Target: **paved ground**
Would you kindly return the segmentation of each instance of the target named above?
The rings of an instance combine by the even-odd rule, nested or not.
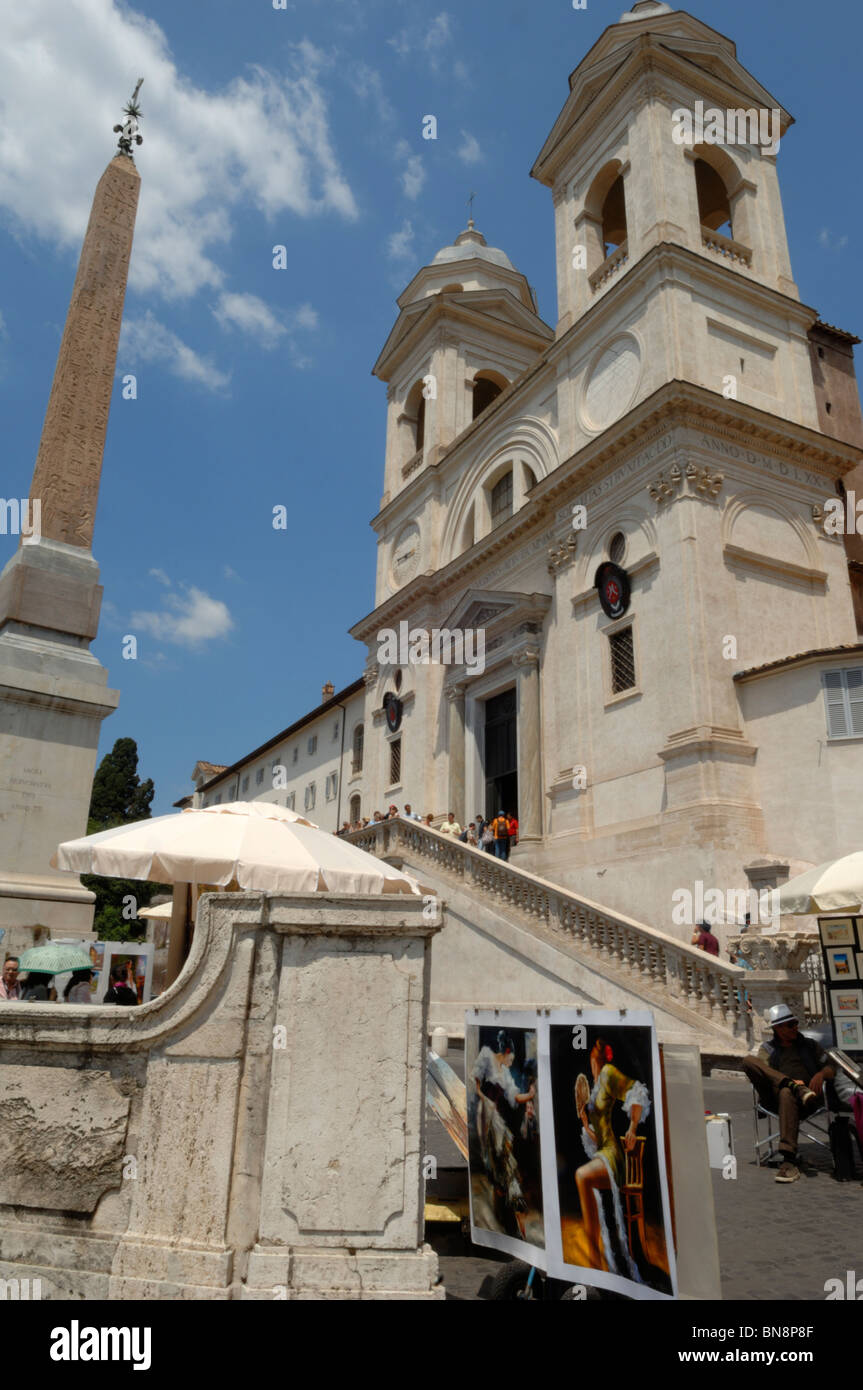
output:
[[[825,1280],[838,1277],[844,1281],[848,1270],[863,1274],[863,1167],[855,1145],[856,1181],[847,1184],[834,1181],[830,1153],[809,1144],[800,1145],[809,1172],[796,1183],[785,1185],[774,1182],[775,1170],[756,1166],[752,1146],[751,1089],[744,1080],[709,1079],[703,1080],[705,1108],[731,1114],[737,1163],[737,1179],[724,1180],[719,1170],[711,1170],[719,1245],[724,1300],[765,1300],[776,1299],[825,1301]],[[488,1298],[492,1276],[506,1263],[491,1252],[487,1254],[463,1238],[457,1226],[430,1226],[427,1237],[438,1252],[449,1299],[472,1300]],[[440,1125],[431,1116],[426,1145],[438,1160],[438,1184],[430,1184],[444,1196],[466,1194],[465,1163]],[[460,1053],[450,1053],[449,1062],[461,1074]]]

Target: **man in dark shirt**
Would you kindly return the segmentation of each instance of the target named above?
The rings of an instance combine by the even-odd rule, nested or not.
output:
[[[696,926],[690,943],[696,946],[708,953],[715,956],[719,957],[719,942],[710,929],[709,923],[703,921]]]
[[[786,1004],[777,1004],[768,1011],[768,1018],[773,1030],[772,1040],[759,1048],[758,1053],[744,1058],[740,1065],[767,1109],[778,1113],[780,1130],[779,1149],[785,1158],[776,1175],[776,1182],[789,1183],[801,1177],[797,1156],[797,1141],[800,1118],[821,1107],[824,1083],[833,1079],[835,1072],[823,1050],[818,1043],[799,1034],[798,1019]]]

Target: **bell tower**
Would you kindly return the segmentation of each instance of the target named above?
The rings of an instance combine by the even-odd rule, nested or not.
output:
[[[801,305],[791,269],[777,171],[777,153],[793,118],[738,61],[734,42],[690,15],[655,0],[642,0],[604,33],[569,78],[569,96],[531,172],[552,191],[555,210],[559,340],[574,333],[579,351],[566,362],[576,397],[562,403],[561,418],[571,426],[561,450],[580,448],[609,422],[613,405],[622,412],[673,379],[689,381],[815,429],[818,425],[806,335],[817,315]],[[611,325],[623,331],[608,341]]]
[[[415,275],[398,300],[399,316],[372,371],[389,386],[384,489],[379,517],[373,523],[379,535],[378,604],[419,574],[440,565],[440,537],[444,528],[446,495],[438,465],[490,405],[541,356],[554,338],[550,328],[539,317],[529,282],[502,250],[490,246],[471,218],[463,231]],[[483,518],[477,518],[477,532],[482,531]]]

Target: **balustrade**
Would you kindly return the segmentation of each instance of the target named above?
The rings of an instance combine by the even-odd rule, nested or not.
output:
[[[751,1016],[743,1001],[743,989],[755,982],[743,969],[720,961],[656,929],[604,909],[511,864],[414,822],[396,818],[372,825],[347,837],[351,842],[379,857],[403,855],[432,862],[437,870],[468,881],[475,889],[531,921],[562,933],[618,973],[630,977],[635,984],[687,1008],[742,1041],[752,1036]]]

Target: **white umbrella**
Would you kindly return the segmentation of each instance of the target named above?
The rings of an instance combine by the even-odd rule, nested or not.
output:
[[[779,910],[781,914],[804,915],[844,911],[859,912],[863,906],[863,851],[858,851],[833,861],[815,867],[792,879],[779,890]]]
[[[265,802],[235,803],[138,821],[61,844],[51,862],[56,868],[111,877],[225,886],[235,880],[243,890],[292,893],[334,892],[358,895],[420,891],[416,881],[341,838],[326,833],[289,810]]]

